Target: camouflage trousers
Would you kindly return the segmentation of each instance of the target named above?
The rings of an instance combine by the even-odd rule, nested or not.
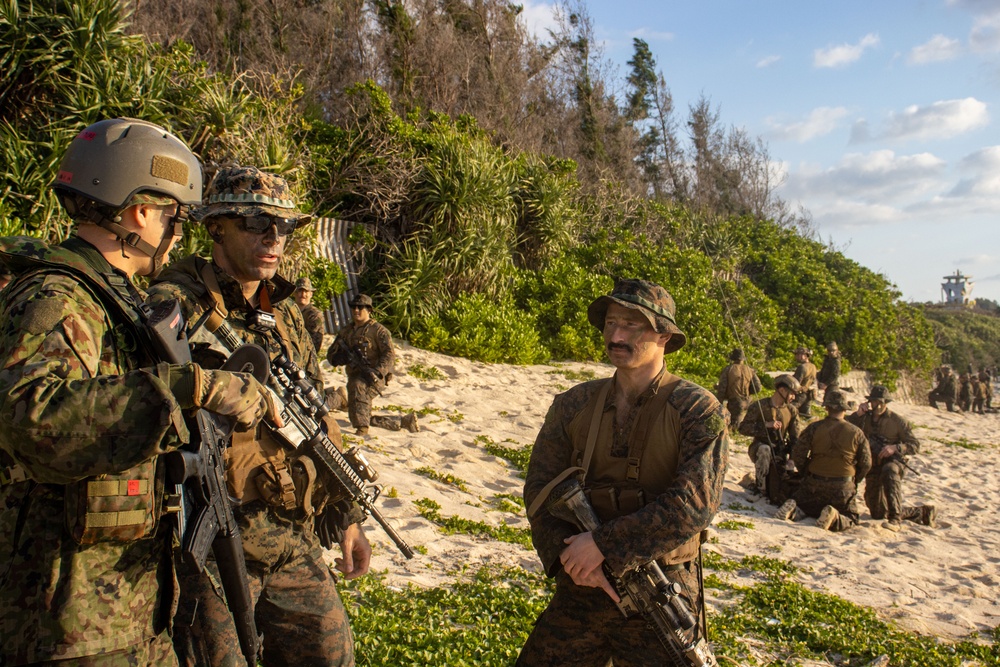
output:
[[[516,667],[605,667],[610,664],[616,667],[639,667],[670,664],[669,654],[664,650],[655,633],[641,615],[626,619],[610,597],[601,589],[577,587],[563,571],[558,573],[556,592],[546,609],[539,617],[516,662]],[[683,595],[699,622],[699,632],[703,630],[700,617],[702,601],[699,594],[696,560],[689,564],[690,569],[665,570],[667,578],[682,585]]]
[[[933,391],[928,394],[928,400],[931,407],[936,409],[938,400],[945,403],[948,411],[955,411],[955,399],[954,395],[941,392]]]
[[[729,427],[731,432],[735,433],[745,417],[747,408],[749,404],[749,398],[742,398],[736,397],[728,399],[727,404],[727,408],[730,414],[730,418]]]
[[[806,474],[802,479],[793,496],[798,508],[808,516],[818,518],[825,506],[829,505],[834,507],[840,515],[829,528],[833,532],[843,531],[857,524],[860,518],[855,504],[857,489],[853,478],[827,478]]]
[[[816,393],[815,389],[808,389],[797,394],[792,403],[797,409],[800,416],[811,416],[810,406],[816,399]]]
[[[894,520],[906,519],[919,522],[921,518],[921,511],[919,507],[905,507],[903,503],[902,483],[905,472],[904,466],[898,461],[891,460],[883,464],[873,467],[865,479],[865,488],[864,499],[873,519],[879,520],[883,519]]]
[[[371,384],[365,379],[358,375],[349,375],[347,382],[348,406],[348,414],[351,425],[355,428],[366,428],[370,426],[371,420],[372,400],[378,393],[379,386]]]
[[[240,512],[240,527],[243,538],[258,633],[263,634],[263,666],[295,665],[299,667],[349,667],[355,664],[352,634],[346,612],[337,592],[334,575],[322,557],[322,551],[315,536],[307,533],[284,512],[267,507],[262,501],[256,501]],[[190,667],[241,667],[244,663],[235,626],[223,596],[217,563],[210,558],[207,567],[210,576],[188,573],[181,574],[181,607],[176,618],[174,643],[181,664]]]
[[[163,667],[176,667],[178,663],[170,637],[164,632],[147,642],[141,643],[124,650],[102,655],[86,656],[62,660],[56,660],[31,663],[34,667],[142,667],[148,666]],[[1,659],[0,664],[4,664]]]

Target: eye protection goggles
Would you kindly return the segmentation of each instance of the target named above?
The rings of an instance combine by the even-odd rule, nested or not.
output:
[[[267,232],[272,225],[274,225],[278,236],[285,236],[290,235],[296,228],[298,219],[279,218],[266,215],[257,215],[255,216],[245,216],[234,219],[241,230],[251,233],[260,234]]]

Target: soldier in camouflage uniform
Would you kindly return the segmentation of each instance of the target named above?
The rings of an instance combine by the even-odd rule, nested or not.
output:
[[[294,296],[295,301],[301,311],[306,328],[313,342],[315,350],[319,353],[323,346],[323,336],[325,332],[325,326],[322,312],[311,303],[314,290],[309,277],[303,277],[296,282]]]
[[[981,381],[979,375],[973,371],[970,379],[972,402],[972,412],[979,414],[985,414],[984,408],[987,396],[987,388],[985,383]]]
[[[740,427],[740,433],[753,438],[748,450],[749,457],[755,464],[755,482],[761,495],[766,495],[772,504],[781,504],[785,499],[784,482],[786,463],[799,435],[798,413],[793,403],[800,387],[793,376],[785,374],[775,379],[775,390],[772,396],[757,401],[751,405]]]
[[[337,569],[350,579],[368,571],[371,548],[358,522],[363,518],[358,509],[339,501],[334,488],[328,489],[299,455],[263,427],[235,434],[226,457],[227,487],[238,503],[234,510],[243,540],[258,629],[263,635],[264,665],[354,665],[353,640],[347,615],[336,589],[334,575],[324,562],[322,545],[315,532],[320,522],[335,529],[343,557],[337,559]],[[228,167],[219,171],[206,192],[206,205],[194,210],[191,216],[203,221],[213,241],[212,262],[191,255],[165,269],[150,289],[150,300],[179,299],[188,323],[192,354],[206,366],[221,364],[230,352],[214,332],[223,320],[241,342],[259,344],[272,359],[283,353],[301,368],[319,392],[323,387],[316,353],[300,311],[291,298],[293,285],[276,273],[287,241],[295,229],[310,222],[311,217],[297,210],[285,180],[252,167]],[[191,665],[238,665],[242,662],[235,628],[217,584],[218,566],[210,559],[208,577],[185,571],[182,577],[183,594],[176,622],[175,645],[183,664]],[[341,444],[340,427],[331,418],[324,424],[332,441]]]
[[[937,409],[937,402],[941,401],[945,402],[948,412],[956,412],[955,404],[957,397],[957,389],[955,381],[955,376],[950,366],[945,365],[941,367],[937,386],[929,393],[928,400],[931,407]]]
[[[775,517],[784,520],[798,520],[803,514],[817,518],[817,527],[835,532],[843,531],[857,524],[859,520],[855,501],[858,485],[871,468],[871,454],[868,442],[862,430],[844,419],[848,406],[846,396],[839,390],[829,389],[824,396],[824,406],[828,412],[827,417],[806,427],[802,432],[792,452],[795,467],[805,475],[794,495],[777,510]]]
[[[902,482],[906,468],[905,457],[917,453],[920,445],[913,433],[911,424],[902,417],[886,408],[891,399],[888,389],[882,385],[873,385],[865,403],[861,404],[855,413],[846,418],[849,422],[861,428],[870,443],[873,465],[866,478],[865,491],[865,501],[873,518],[877,520],[887,519],[882,526],[895,532],[899,530],[904,519],[934,527],[936,513],[934,506],[906,507],[903,503]]]
[[[836,342],[830,342],[827,346],[827,352],[825,356],[820,370],[816,377],[818,389],[826,391],[832,389],[839,389],[839,380],[841,373],[841,356]]]
[[[697,617],[703,611],[698,568],[700,537],[719,507],[728,458],[728,443],[722,406],[708,390],[667,372],[663,355],[680,349],[687,340],[676,324],[674,301],[662,287],[643,280],[619,280],[610,296],[599,297],[588,309],[588,321],[603,332],[607,352],[617,371],[612,378],[583,383],[556,397],[535,442],[528,469],[524,493],[532,529],[532,539],[547,574],[556,578],[556,593],[522,649],[517,663],[520,667],[567,665],[667,665],[667,655],[643,617],[625,618],[613,602],[613,592],[602,568],[618,575],[657,558],[669,579],[681,585],[682,595]],[[571,473],[581,474],[583,485],[603,524],[595,532],[583,532],[550,514],[543,504],[552,482]],[[581,465],[587,472],[566,470]],[[704,632],[700,622],[692,632]]]
[[[968,412],[971,408],[972,404],[972,395],[970,379],[968,374],[963,373],[959,375],[958,403],[957,404],[959,409],[964,412]]]
[[[10,282],[13,277],[12,272],[4,265],[0,265],[0,290],[6,287]]]
[[[731,433],[737,432],[751,398],[751,394],[757,394],[761,388],[760,381],[754,370],[745,363],[745,355],[742,349],[736,348],[730,354],[731,363],[722,370],[717,385],[717,397],[727,408],[730,416],[729,429]]]
[[[984,388],[985,392],[985,410],[989,412],[993,412],[992,400],[993,394],[992,379],[989,371],[984,369],[979,374],[980,381]]]
[[[111,119],[88,126],[69,145],[54,186],[61,203],[76,222],[75,234],[55,247],[21,236],[0,241],[0,259],[15,275],[0,304],[0,547],[0,665],[68,664],[116,666],[176,664],[168,632],[178,593],[171,556],[173,522],[164,511],[165,471],[163,457],[191,439],[182,411],[198,407],[234,417],[247,428],[273,407],[264,389],[250,375],[202,369],[194,364],[171,365],[158,358],[141,309],[143,297],[131,281],[134,275],[152,275],[182,232],[180,207],[201,201],[201,164],[180,140],[156,125],[133,119]]]
[[[373,301],[368,295],[360,294],[351,300],[352,321],[339,331],[334,342],[328,351],[327,360],[333,366],[344,365],[347,377],[348,416],[358,435],[368,434],[370,425],[395,431],[405,428],[411,432],[420,430],[413,412],[402,417],[395,415],[371,415],[372,400],[384,390],[392,374],[395,357],[391,336],[387,328],[373,319]]]
[[[801,387],[796,395],[795,404],[801,417],[811,418],[810,407],[812,402],[816,400],[816,387],[817,369],[810,359],[812,354],[812,350],[800,345],[795,351],[796,359],[798,363],[793,375]]]

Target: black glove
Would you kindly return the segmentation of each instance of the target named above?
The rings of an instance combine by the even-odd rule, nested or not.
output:
[[[321,546],[325,549],[331,549],[343,541],[345,531],[351,522],[349,516],[349,506],[342,502],[329,504],[315,519],[315,531],[320,540]]]

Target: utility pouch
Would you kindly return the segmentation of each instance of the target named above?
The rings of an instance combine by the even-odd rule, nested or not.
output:
[[[637,487],[623,488],[612,486],[602,486],[584,490],[587,497],[601,521],[605,522],[615,518],[636,512],[647,503],[642,489]]]
[[[153,533],[158,517],[157,499],[163,490],[157,488],[156,467],[156,457],[122,473],[102,475],[85,479],[66,486],[65,497],[65,517],[68,531],[77,544],[88,545],[106,542],[126,543],[146,537]]]
[[[254,477],[254,481],[261,498],[270,505],[288,510],[294,510],[297,506],[295,487],[290,468],[285,461],[269,460],[260,467],[258,474]]]

